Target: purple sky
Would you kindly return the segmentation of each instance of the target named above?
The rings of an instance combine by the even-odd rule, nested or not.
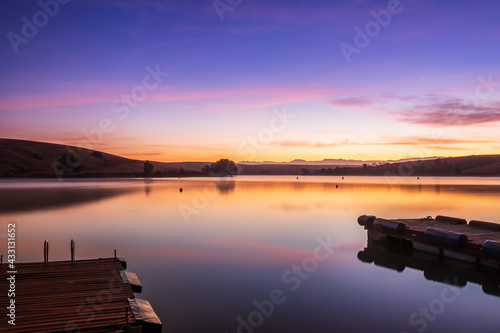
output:
[[[34,140],[82,146],[134,158],[163,161],[210,160],[226,157],[238,160],[320,160],[324,158],[385,159],[430,156],[451,156],[500,153],[498,122],[500,118],[500,3],[496,1],[277,1],[249,0],[193,1],[44,0],[38,1],[2,1],[0,13],[0,137]]]

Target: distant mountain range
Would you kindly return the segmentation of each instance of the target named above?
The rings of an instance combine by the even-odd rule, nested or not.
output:
[[[333,166],[361,166],[364,164],[372,165],[373,164],[377,164],[394,163],[411,161],[422,160],[431,160],[439,158],[443,158],[436,156],[434,157],[428,157],[420,159],[414,158],[403,159],[397,160],[370,160],[362,161],[364,160],[342,159],[324,159],[320,161],[308,161],[301,159],[295,159],[291,161],[287,162],[283,162],[265,161],[261,162],[249,161],[242,161],[238,163],[243,164],[251,165],[260,164],[268,164],[291,165],[310,165]]]
[[[0,177],[142,177],[144,161],[126,158],[99,151],[64,145],[24,140],[8,139],[0,139]],[[476,155],[460,157],[431,157],[419,159],[408,159],[396,161],[367,161],[336,159],[326,159],[322,161],[316,161],[294,160],[290,162],[242,162],[238,163],[239,174],[244,175],[373,175],[406,176],[500,176],[500,155]],[[200,170],[213,162],[181,162],[175,163],[153,162],[154,167],[153,176],[160,177],[195,176],[208,176]]]

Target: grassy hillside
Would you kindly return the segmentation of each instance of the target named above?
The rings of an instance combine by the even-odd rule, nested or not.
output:
[[[144,161],[130,159],[102,152],[70,146],[24,140],[0,139],[0,177],[93,177],[142,176]],[[153,162],[155,176],[176,176],[181,175],[180,168],[183,167],[182,176],[200,175],[199,168],[193,168],[189,165],[183,166],[179,164],[170,165],[167,163]]]
[[[144,161],[130,159],[102,152],[75,147],[56,144],[23,140],[5,139],[0,139],[0,177],[143,177]],[[500,155],[479,155],[470,156],[406,162],[392,163],[370,166],[340,166],[277,164],[238,164],[239,174],[244,175],[300,175],[304,174],[317,175],[379,175],[402,176],[500,176]],[[211,162],[188,162],[172,163],[152,162],[154,166],[153,176],[160,177],[193,176],[208,176],[201,172],[201,168]]]
[[[365,166],[361,168],[349,168],[321,169],[315,174],[324,175],[374,175],[407,176],[500,176],[500,155],[480,155],[476,156],[455,157],[445,158],[439,158],[432,160],[428,160],[386,164],[373,166]]]

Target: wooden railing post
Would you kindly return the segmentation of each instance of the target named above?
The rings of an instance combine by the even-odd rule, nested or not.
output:
[[[47,264],[49,260],[49,244],[47,240],[45,240],[44,245],[44,263]]]
[[[74,239],[71,239],[71,261],[74,262],[75,262],[75,243]]]

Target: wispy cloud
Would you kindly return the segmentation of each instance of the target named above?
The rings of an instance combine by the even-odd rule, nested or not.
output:
[[[300,141],[287,140],[281,141],[275,141],[270,144],[285,147],[325,148],[344,145],[359,146],[404,146],[427,145],[433,145],[433,147],[444,147],[441,149],[461,149],[463,148],[451,147],[451,145],[483,144],[497,143],[493,140],[469,139],[443,138],[436,138],[438,139],[423,137],[406,137],[404,138],[399,138],[366,142],[357,142],[347,139],[343,141],[333,142],[322,142]]]
[[[334,106],[360,108],[375,105],[379,111],[395,115],[396,120],[407,123],[428,125],[445,126],[465,126],[500,121],[500,101],[486,101],[475,103],[468,103],[467,100],[443,94],[433,93],[419,96],[415,95],[406,95],[388,92],[382,94],[341,98],[331,100],[327,103]],[[403,106],[399,110],[394,110],[393,102]]]
[[[337,99],[329,101],[329,104],[336,106],[351,107],[362,107],[370,105],[376,103],[376,100],[367,98],[351,97],[352,98],[347,98]]]
[[[409,123],[429,125],[446,126],[463,126],[500,121],[500,102],[496,101],[488,103],[478,104],[465,104],[463,100],[454,98],[450,99],[442,99],[438,97],[427,103],[419,103],[405,110],[398,112],[398,120]]]
[[[284,147],[304,147],[319,148],[332,147],[340,145],[347,142],[321,142],[299,141],[289,140],[286,140],[282,141],[275,141],[270,143],[270,144],[279,146]]]

